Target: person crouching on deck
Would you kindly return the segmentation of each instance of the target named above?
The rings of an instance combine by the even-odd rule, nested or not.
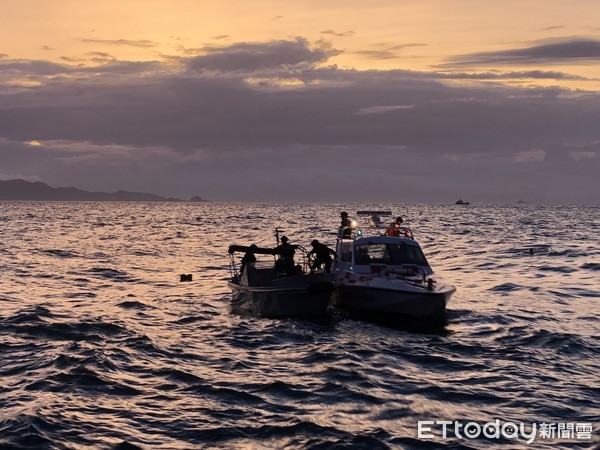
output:
[[[326,272],[330,274],[333,258],[332,260],[331,254],[335,257],[337,256],[336,252],[325,245],[321,243],[316,239],[311,242],[311,246],[314,248],[309,252],[309,255],[315,255],[315,259],[311,265],[311,271],[315,270],[322,265],[323,265]]]

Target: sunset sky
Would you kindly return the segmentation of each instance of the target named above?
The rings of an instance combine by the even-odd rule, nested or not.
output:
[[[489,0],[280,1],[122,0],[0,0],[0,179],[18,178],[96,191],[135,190],[188,199],[195,194],[214,201],[454,202],[459,196],[476,203],[551,203],[600,204],[600,3],[596,0]]]

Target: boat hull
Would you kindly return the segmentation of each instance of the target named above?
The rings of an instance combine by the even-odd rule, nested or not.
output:
[[[232,293],[231,307],[233,312],[256,315],[261,317],[276,318],[311,316],[321,316],[326,314],[330,304],[332,295],[335,289],[334,281],[319,280],[311,283],[304,283],[300,286],[279,286],[259,287],[247,286],[232,282],[228,283]]]
[[[410,323],[413,319],[417,325],[445,325],[447,321],[447,312],[446,307],[456,288],[449,286],[434,290],[418,289],[391,289],[369,285],[347,284],[342,284],[338,286],[334,302],[334,306],[348,311],[352,317],[360,319],[380,320],[392,323]]]

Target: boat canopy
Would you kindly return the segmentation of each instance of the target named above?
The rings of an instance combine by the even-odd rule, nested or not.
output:
[[[245,252],[243,253],[250,252],[256,254],[265,254],[274,255],[278,254],[276,249],[272,248],[265,248],[254,246],[230,245],[227,253],[232,254],[236,252]]]
[[[390,216],[392,215],[392,211],[386,210],[388,211],[376,210],[359,210],[358,212],[357,210],[357,215],[369,215],[386,216]]]

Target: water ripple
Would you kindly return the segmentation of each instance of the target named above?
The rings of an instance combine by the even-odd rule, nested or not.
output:
[[[600,269],[600,208],[573,208],[489,206],[410,205],[410,221],[434,269],[459,287],[449,306],[449,324],[444,329],[420,330],[353,319],[336,310],[321,321],[273,320],[232,314],[229,305],[227,247],[234,242],[274,246],[273,227],[280,226],[293,241],[306,246],[314,238],[332,245],[340,211],[375,208],[406,212],[407,205],[363,205],[34,203],[3,203],[0,233],[0,266],[3,278],[0,295],[0,448],[77,449],[269,448],[450,449],[526,448],[524,441],[456,438],[428,440],[417,438],[417,420],[560,422],[591,422],[597,428],[599,388],[600,329],[596,311],[600,290],[597,274]],[[535,448],[591,448],[597,443],[544,440],[535,442]],[[569,240],[556,220],[566,214],[569,218]],[[191,283],[179,283],[180,273],[194,274]]]

